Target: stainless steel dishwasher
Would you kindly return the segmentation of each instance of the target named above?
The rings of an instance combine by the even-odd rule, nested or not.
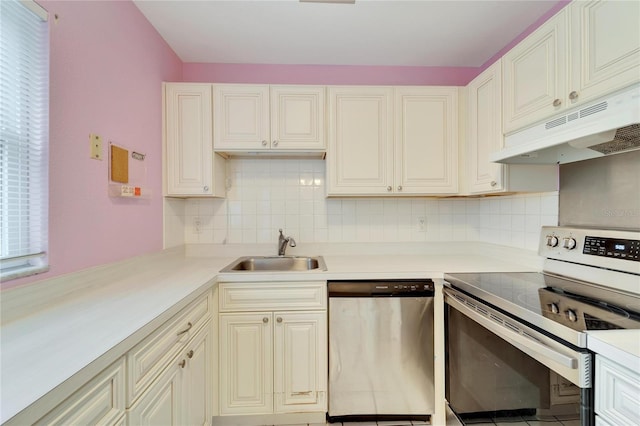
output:
[[[434,406],[433,353],[433,305],[434,283],[430,280],[391,280],[387,281],[332,281],[328,282],[329,302],[329,399],[328,418],[330,422],[345,420],[385,420],[414,419],[427,420],[433,412]]]

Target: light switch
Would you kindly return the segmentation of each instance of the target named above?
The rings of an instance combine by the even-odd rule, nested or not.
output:
[[[89,134],[90,144],[90,158],[99,160],[103,160],[102,147],[102,137],[98,135],[94,134]]]

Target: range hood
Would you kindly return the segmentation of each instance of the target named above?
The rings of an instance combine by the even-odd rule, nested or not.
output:
[[[640,149],[640,85],[636,85],[594,102],[569,110],[558,116],[505,137],[505,148],[490,155],[490,161],[511,164],[561,164],[601,157],[606,155]]]

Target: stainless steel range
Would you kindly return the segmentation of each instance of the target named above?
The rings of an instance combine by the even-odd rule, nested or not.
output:
[[[447,399],[452,409],[464,423],[481,419],[546,420],[578,425],[592,425],[596,422],[593,410],[593,355],[587,348],[587,334],[589,330],[640,329],[640,232],[631,231],[583,229],[568,227],[542,227],[539,254],[545,257],[544,271],[540,273],[487,273],[446,275],[445,301],[447,305]]]

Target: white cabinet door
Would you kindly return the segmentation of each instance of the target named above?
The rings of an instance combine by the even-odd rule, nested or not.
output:
[[[269,103],[269,85],[214,85],[214,149],[219,150],[260,150],[269,148],[270,134]]]
[[[503,146],[502,121],[502,86],[501,61],[499,60],[472,81],[468,86],[467,156],[469,192],[473,194],[477,193],[496,192],[504,190],[503,177],[504,165],[497,163],[489,162],[489,154],[500,150]]]
[[[458,189],[458,153],[457,149],[458,137],[458,89],[454,87],[398,87],[394,89],[395,95],[395,155],[394,192],[400,194],[433,194],[456,193]]]
[[[183,383],[184,367],[179,363],[182,359],[175,359],[175,362],[170,365],[159,378],[141,397],[132,407],[129,411],[128,417],[130,426],[154,426],[158,425],[177,426],[184,424],[184,401]]]
[[[231,313],[220,314],[219,319],[220,375],[220,415],[247,414],[268,414],[273,412],[273,342],[272,313],[267,312],[237,314]]]
[[[389,87],[364,87],[330,87],[328,92],[329,102],[329,140],[327,156],[327,191],[329,195],[370,194],[380,194],[393,191],[393,89]]]
[[[164,153],[165,179],[165,195],[172,196],[211,196],[224,197],[224,161],[221,157],[214,159],[212,144],[212,89],[210,84],[178,83],[164,83],[164,118],[165,122],[164,135],[165,148]]]
[[[314,412],[326,410],[327,372],[327,325],[326,312],[275,312],[274,350],[274,377],[275,413],[300,412]]]
[[[640,406],[638,402],[640,395],[640,374],[634,366],[630,369],[614,362],[600,355],[596,355],[595,390],[595,410],[600,418],[608,423],[618,425],[640,425]]]
[[[573,96],[571,102],[577,103],[597,98],[640,81],[640,2],[632,1],[592,0],[594,1],[573,1],[569,7],[571,14],[571,66],[569,91]]]
[[[213,357],[212,352],[213,348],[212,343],[211,322],[201,330],[187,346],[182,359],[186,361],[184,376],[184,390],[185,394],[184,403],[185,414],[184,412],[185,425],[201,426],[210,424],[212,416],[212,379]]]
[[[270,86],[271,149],[278,150],[322,150],[326,149],[325,134],[325,88],[318,86]]]
[[[195,83],[164,83],[164,115],[165,127],[164,132],[165,146],[164,153],[165,175],[165,195],[176,196],[213,196],[224,197],[224,179],[213,179],[217,171],[218,178],[221,171],[224,176],[224,160],[218,158],[214,164],[211,106],[211,85]]]
[[[565,107],[567,95],[567,68],[568,64],[567,47],[568,14],[565,8],[553,17],[502,57],[503,75],[504,80],[503,101],[504,133],[508,133],[552,115]]]

